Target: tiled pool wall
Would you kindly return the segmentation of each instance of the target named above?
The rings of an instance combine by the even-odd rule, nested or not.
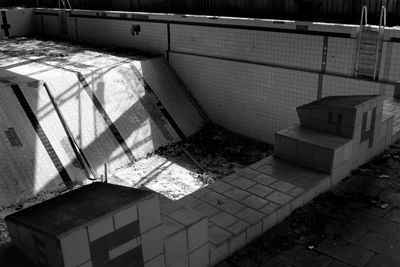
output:
[[[278,130],[299,122],[294,108],[327,95],[383,94],[389,98],[393,96],[395,88],[399,88],[400,72],[400,29],[390,28],[385,29],[383,48],[378,81],[354,78],[353,74],[359,26],[352,25],[326,24],[321,23],[198,16],[103,11],[75,10],[68,16],[64,11],[54,9],[26,10],[25,16],[19,16],[23,10],[14,10],[6,11],[11,23],[10,36],[26,35],[27,31],[22,25],[35,24],[34,29],[30,28],[29,33],[64,38],[75,41],[133,48],[164,55],[179,76],[212,121],[230,130],[270,143],[274,143],[274,133]]]

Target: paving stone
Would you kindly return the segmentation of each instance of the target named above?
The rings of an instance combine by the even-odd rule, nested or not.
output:
[[[253,224],[261,220],[265,215],[253,209],[247,207],[237,213],[236,212],[236,216],[245,221],[251,224]]]
[[[251,194],[248,192],[238,188],[234,188],[224,193],[224,195],[234,200],[239,201],[240,201],[250,196]]]
[[[359,245],[381,254],[387,255],[400,260],[400,241],[395,240],[372,232],[368,232],[358,243]]]
[[[209,193],[210,192],[212,191],[210,190],[209,189],[205,187],[206,188],[202,188],[192,193],[191,196],[195,197],[199,199],[203,198],[201,197]]]
[[[239,177],[239,178],[231,182],[231,184],[235,186],[245,190],[252,186],[256,184],[256,183],[250,180],[245,178]]]
[[[393,207],[384,217],[390,220],[395,222],[400,223],[400,208],[397,207]]]
[[[246,245],[246,232],[242,232],[242,233],[236,236],[229,240],[229,254],[231,255]]]
[[[188,207],[184,207],[170,214],[169,217],[178,222],[184,225],[189,225],[196,222],[200,221],[203,217],[204,219],[204,215]]]
[[[168,237],[170,235],[183,229],[184,227],[184,225],[177,222],[173,220],[167,216],[162,216],[162,225],[164,237]]]
[[[187,231],[188,243],[188,251],[191,252],[196,249],[208,243],[208,219],[204,217],[201,221],[194,224],[188,227]]]
[[[277,213],[277,222],[281,222],[282,221],[287,217],[290,215],[291,211],[291,207],[290,203],[283,206],[282,206],[278,209],[276,213]]]
[[[257,238],[262,234],[263,230],[263,225],[262,221],[259,221],[259,222],[253,225],[248,227],[246,230],[246,240],[248,244]]]
[[[271,160],[269,159],[271,156],[268,157],[263,159],[249,166],[249,168],[251,168],[257,170],[265,165],[267,165]]]
[[[203,203],[195,207],[194,209],[199,212],[208,217],[211,217],[219,212],[220,212],[220,210],[208,204],[203,202]]]
[[[321,242],[315,249],[317,251],[335,258],[339,259],[344,262],[352,265],[359,266],[363,266],[370,261],[375,254],[369,250],[366,249],[346,241],[342,240],[335,240],[328,238]]]
[[[389,257],[386,255],[381,254],[377,254],[366,266],[367,267],[389,267],[400,266],[400,260],[395,258]]]
[[[229,199],[224,195],[211,191],[210,192],[202,197],[202,200],[213,206],[217,206],[219,204],[229,201]]]
[[[279,257],[289,263],[297,267],[323,266],[327,266],[332,260],[331,258],[316,252],[310,250],[302,246],[298,245],[287,251],[283,251],[283,252],[279,254]]]
[[[361,239],[366,233],[368,231],[366,228],[359,226],[352,225],[345,222],[343,222],[336,220],[328,220],[327,224],[325,225],[325,229],[326,233],[332,236],[338,237],[347,241],[354,243]]]
[[[253,186],[246,190],[260,197],[264,197],[269,194],[273,192],[274,190],[266,186],[259,184],[257,184]]]
[[[160,200],[160,205],[161,213],[167,215],[183,207],[183,205],[178,201],[173,201],[165,197],[161,197]]]
[[[266,195],[266,199],[271,201],[280,205],[283,205],[287,203],[294,198],[292,198],[292,197],[280,192],[275,191],[267,196]]]
[[[246,206],[234,200],[230,200],[228,201],[223,203],[217,206],[218,208],[227,212],[231,214],[235,214],[241,210],[243,210]]]
[[[253,178],[253,180],[257,182],[266,186],[267,186],[276,181],[277,181],[277,179],[269,175],[265,174],[260,174]]]
[[[223,243],[219,246],[215,246],[211,244],[209,248],[209,253],[210,265],[213,266],[215,265],[224,259],[229,256],[229,244],[230,243],[227,242]]]
[[[267,215],[271,214],[277,210],[280,206],[278,204],[271,202],[267,204],[267,205],[260,209],[260,211]]]
[[[288,183],[281,180],[279,180],[274,183],[270,184],[269,187],[271,187],[273,189],[286,193],[295,187],[293,184]]]
[[[359,225],[372,230],[377,233],[388,237],[392,237],[397,233],[399,228],[398,224],[394,222],[387,219],[372,215],[362,211],[357,211],[352,217],[353,219],[352,224]]]
[[[330,261],[326,267],[351,267],[351,265],[341,262],[337,260],[332,260],[331,263]]]
[[[167,266],[171,265],[171,264],[176,262],[181,258],[187,254],[187,232],[183,230],[172,235],[166,239],[164,241],[165,254],[166,262]]]
[[[238,234],[246,230],[249,226],[249,224],[248,223],[241,220],[238,220],[238,221],[226,229],[230,232],[236,234]]]
[[[225,212],[220,212],[213,216],[214,217],[209,218],[210,221],[216,225],[217,225],[225,229],[230,226],[237,222],[238,220],[237,218]]]
[[[257,210],[271,202],[259,197],[258,197],[254,195],[250,195],[249,197],[243,200],[242,199],[242,203],[252,208]]]
[[[233,186],[229,184],[222,181],[219,181],[215,183],[209,186],[208,185],[208,189],[212,190],[219,193],[223,193],[233,188]]]
[[[183,203],[183,204],[192,208],[193,208],[201,204],[202,203],[203,203],[202,201],[189,195],[184,197],[180,199],[179,198],[179,202]]]
[[[289,192],[288,190],[287,194],[293,197],[296,197],[300,195],[306,191],[304,189],[299,187],[294,187],[296,188],[292,188]]]
[[[249,168],[245,168],[241,169],[235,169],[236,174],[245,178],[252,178],[258,175],[259,173],[260,175],[260,172]]]
[[[207,229],[209,230],[208,235],[209,241],[216,246],[218,246],[228,240],[232,235],[232,234],[215,225]]]
[[[224,177],[221,180],[227,183],[229,183],[237,179],[238,177],[239,179],[239,175],[235,173],[232,174]]]

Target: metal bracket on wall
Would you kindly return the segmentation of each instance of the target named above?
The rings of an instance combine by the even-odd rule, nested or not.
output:
[[[141,26],[139,25],[134,25],[136,24],[132,25],[131,30],[131,32],[132,36],[139,35],[139,34],[141,30]]]

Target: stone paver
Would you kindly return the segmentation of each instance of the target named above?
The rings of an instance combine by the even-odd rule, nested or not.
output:
[[[392,258],[385,255],[378,254],[365,266],[368,267],[391,267],[400,266],[400,261],[397,259]]]
[[[358,243],[359,245],[369,249],[369,250],[389,256],[397,259],[400,260],[400,241],[395,240],[372,232],[368,232]]]
[[[322,266],[328,266],[328,265],[332,260],[333,259],[329,257],[319,253],[312,251],[302,246],[297,245],[293,248],[287,251],[282,252],[279,256],[281,258],[287,262],[297,267]]]
[[[344,262],[356,266],[363,266],[369,262],[375,255],[375,253],[369,250],[362,247],[346,241],[342,240],[336,240],[329,238],[320,243],[316,248],[316,252],[317,251],[335,258],[340,259]]]

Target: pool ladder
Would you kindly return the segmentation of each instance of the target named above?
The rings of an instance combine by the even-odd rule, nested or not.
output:
[[[376,80],[379,74],[381,54],[382,52],[383,36],[386,25],[386,8],[385,3],[383,3],[381,9],[380,15],[379,28],[377,29],[370,26],[367,19],[368,13],[367,6],[363,4],[361,15],[360,28],[358,38],[357,52],[356,56],[354,74],[355,77],[367,77]]]

